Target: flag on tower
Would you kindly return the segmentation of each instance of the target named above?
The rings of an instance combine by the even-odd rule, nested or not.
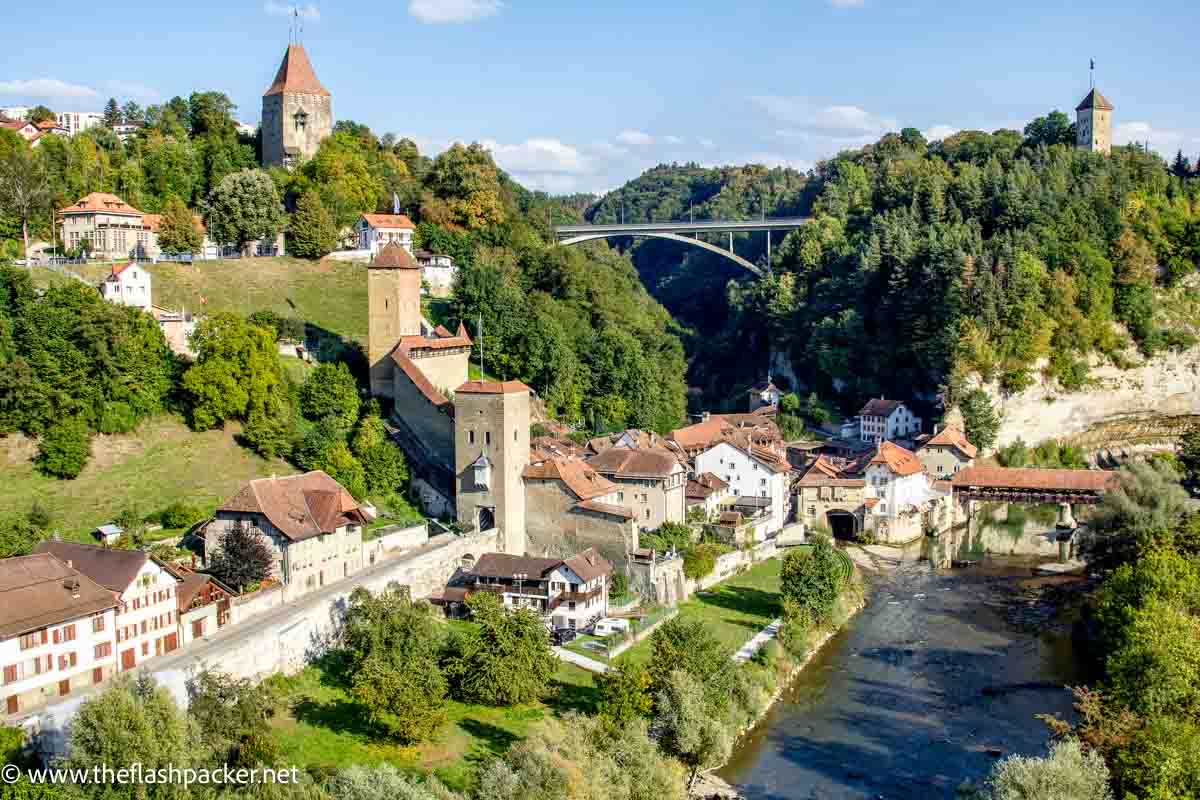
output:
[[[393,194],[393,212],[396,216],[400,214],[400,201],[398,195],[395,191]]]

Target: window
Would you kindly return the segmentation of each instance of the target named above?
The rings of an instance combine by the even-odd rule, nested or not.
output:
[[[3,670],[3,680],[4,684],[15,683],[18,679],[18,669],[17,665],[6,665]]]
[[[486,430],[485,435],[485,444],[490,447],[491,441],[491,432]]]
[[[75,624],[69,624],[63,628],[63,642],[69,642],[75,640],[76,637]]]
[[[92,617],[92,629],[93,633],[101,632],[105,630],[105,617],[102,615],[96,615]]]
[[[475,444],[475,432],[472,430],[468,430],[468,444]]]
[[[142,656],[149,656],[149,642],[143,642],[141,648]]]
[[[45,629],[20,636],[20,649],[23,650],[31,649],[40,645],[47,643],[48,638],[46,629]]]
[[[109,642],[104,642],[94,646],[94,658],[99,659],[106,658],[112,655],[112,644]]]
[[[514,428],[513,434],[513,438],[514,442],[518,441],[518,430]]]

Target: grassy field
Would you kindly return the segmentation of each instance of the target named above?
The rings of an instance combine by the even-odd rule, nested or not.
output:
[[[314,262],[284,257],[269,257],[194,262],[190,264],[164,262],[144,265],[153,278],[153,302],[165,308],[185,308],[196,312],[231,311],[243,314],[265,309],[287,316],[295,316],[346,339],[367,343],[367,299],[366,268],[364,264],[329,261]],[[66,268],[98,284],[112,269],[109,265],[77,264]],[[69,279],[43,268],[33,268],[35,282],[42,285]]]
[[[52,529],[57,529],[64,538],[86,541],[90,531],[130,506],[141,515],[157,512],[176,500],[194,504],[208,511],[237,491],[244,482],[252,478],[295,473],[295,469],[281,460],[268,461],[238,445],[234,438],[237,427],[200,433],[191,432],[178,418],[162,416],[144,422],[135,433],[124,435],[98,435],[93,439],[91,459],[79,477],[71,481],[46,477],[33,468],[36,443],[18,434],[0,438],[0,462],[5,480],[0,481],[0,508],[6,513],[26,513],[36,499],[53,514]]]
[[[736,650],[780,614],[779,596],[781,559],[771,559],[756,564],[749,569],[695,595],[679,607],[679,618],[685,620],[702,620],[713,635],[732,650]],[[652,636],[644,639],[619,656],[617,661],[638,664],[646,663],[651,656]]]
[[[283,762],[300,767],[337,767],[355,763],[369,765],[388,763],[413,772],[432,773],[453,789],[468,789],[480,765],[526,736],[531,726],[548,715],[577,710],[587,713],[594,711],[596,690],[590,673],[568,664],[560,664],[549,695],[544,702],[506,708],[472,705],[451,701],[448,710],[449,719],[436,740],[408,747],[387,740],[372,728],[343,686],[313,665],[294,676],[284,679],[286,711],[272,720],[273,731]]]

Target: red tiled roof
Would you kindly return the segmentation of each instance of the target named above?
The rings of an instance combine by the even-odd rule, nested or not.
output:
[[[251,480],[242,490],[219,507],[217,511],[261,513],[266,516],[272,525],[292,541],[299,541],[330,532],[350,522],[362,522],[357,502],[340,484],[323,471],[318,470],[298,475]]]
[[[464,393],[471,394],[493,394],[526,393],[530,392],[530,388],[518,380],[498,382],[492,382],[477,380],[472,380],[466,382],[454,390],[456,394]]]
[[[576,507],[590,511],[619,517],[632,520],[634,516],[632,510],[619,505],[604,503],[593,500],[585,500],[578,503]]]
[[[115,607],[119,604],[113,593],[49,553],[39,553],[30,555],[0,559],[0,639],[7,639],[57,624],[83,618]]]
[[[375,214],[363,213],[360,218],[366,221],[370,227],[374,228],[397,229],[407,229],[412,230],[416,228],[410,218],[403,214]]]
[[[289,44],[273,82],[264,94],[264,97],[286,92],[327,96],[331,94],[319,83],[302,44]]]
[[[868,401],[858,413],[862,416],[889,417],[899,406],[903,405],[901,400],[888,400],[881,398],[867,400]]]
[[[368,264],[368,269],[407,269],[418,270],[419,267],[406,248],[397,242],[393,241],[384,246],[376,257]]]
[[[705,446],[720,440],[722,432],[733,428],[734,426],[720,416],[711,416],[708,420],[678,429],[671,433],[670,437],[682,447],[688,449]]]
[[[969,459],[976,458],[977,448],[968,441],[964,433],[955,427],[947,426],[935,435],[924,442],[920,449],[932,446],[946,446],[955,447]]]
[[[1097,90],[1093,88],[1088,94],[1080,103],[1075,110],[1080,111],[1094,108],[1100,110],[1114,110],[1114,106]]]
[[[577,575],[585,581],[590,581],[600,576],[610,574],[613,570],[612,564],[605,559],[593,548],[589,548],[571,557],[563,560],[563,564],[569,568]]]
[[[895,474],[902,477],[920,473],[924,470],[924,466],[913,453],[889,441],[884,441],[879,446],[875,454],[870,460],[870,464],[881,464],[886,466]]]
[[[401,337],[397,346],[406,353],[416,350],[444,350],[471,346],[471,340],[452,336],[448,338],[434,338],[417,335]]]
[[[60,210],[61,214],[95,213],[99,212],[143,217],[142,212],[126,203],[120,198],[110,193],[92,192],[72,205]]]
[[[554,458],[526,466],[522,474],[524,478],[536,480],[561,480],[575,496],[583,501],[617,492],[618,487],[610,481],[597,473],[586,463],[578,459],[566,458]]]
[[[864,500],[864,506],[869,509],[874,508],[880,502],[880,498],[876,497],[869,497]]]
[[[560,559],[529,557],[489,552],[480,556],[470,571],[474,575],[482,577],[511,578],[519,574],[534,578],[538,578],[554,570],[563,563]]]
[[[615,475],[619,477],[645,477],[664,478],[682,468],[673,454],[664,450],[654,449],[637,449],[611,448],[592,457],[587,463],[599,473]]]
[[[697,499],[705,499],[714,493],[728,488],[729,484],[711,472],[705,472],[692,479],[688,480],[685,490],[686,497]]]
[[[952,477],[951,483],[954,488],[964,489],[974,487],[1023,490],[1056,490],[1102,492],[1115,489],[1118,484],[1117,472],[1098,470],[1020,468],[1010,468],[983,466],[973,466],[961,470]]]

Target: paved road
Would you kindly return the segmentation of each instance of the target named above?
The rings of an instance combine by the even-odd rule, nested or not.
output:
[[[1070,694],[1061,687],[1073,679],[1069,654],[1060,639],[1042,638],[1014,630],[1002,616],[1002,585],[1031,574],[1029,570],[988,572],[983,570],[935,571],[926,564],[908,563],[878,577],[867,606],[810,663],[782,701],[746,739],[721,775],[752,800],[857,800],[861,798],[928,800],[951,797],[962,779],[984,776],[999,753],[1043,753],[1047,730],[1033,715],[1046,712],[1070,715]]]
[[[587,657],[573,651],[560,647],[552,647],[553,651],[559,659],[575,665],[594,673],[603,674],[607,672],[609,668],[606,664]]]

